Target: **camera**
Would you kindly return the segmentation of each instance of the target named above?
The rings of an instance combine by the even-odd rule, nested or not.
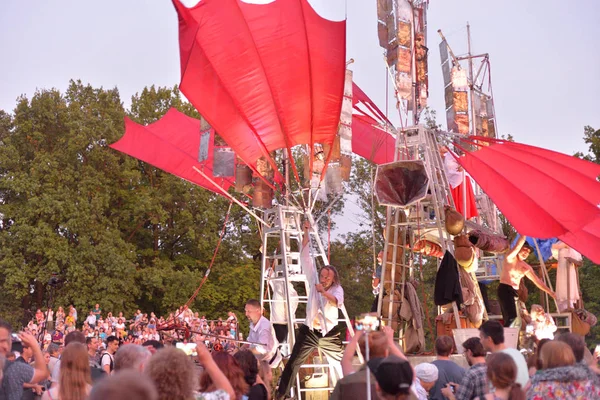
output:
[[[366,313],[360,315],[355,318],[355,329],[358,331],[368,332],[379,331],[381,328],[381,319],[374,313]]]

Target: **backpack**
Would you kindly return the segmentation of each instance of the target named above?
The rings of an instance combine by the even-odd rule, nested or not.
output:
[[[114,362],[113,358],[108,352],[104,352],[101,356],[100,363],[101,368],[102,366],[103,359],[105,356],[109,356],[110,362],[110,367],[109,367],[111,372],[113,371],[114,367]]]

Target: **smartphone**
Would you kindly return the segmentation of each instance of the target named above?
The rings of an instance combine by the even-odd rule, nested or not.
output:
[[[197,355],[196,348],[196,344],[194,343],[184,343],[178,342],[175,347],[183,351],[189,356],[195,356]]]
[[[381,328],[381,319],[374,313],[366,313],[360,315],[355,318],[355,330],[360,331],[368,332],[379,331]]]
[[[19,342],[21,341],[17,334],[16,333],[12,333],[11,335],[13,343],[14,342]]]

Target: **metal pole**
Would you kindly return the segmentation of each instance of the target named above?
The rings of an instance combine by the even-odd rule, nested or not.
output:
[[[370,377],[371,373],[367,365],[367,368],[365,368],[366,374],[366,380],[367,396],[367,400],[371,400],[371,381]],[[366,362],[368,365],[369,357],[370,359],[369,352],[370,354],[369,343],[369,332],[365,332],[365,336],[366,358]]]
[[[469,78],[470,82],[469,89],[469,99],[471,106],[471,127],[470,131],[471,135],[476,135],[475,110],[474,103],[473,90],[474,86],[473,75],[473,60],[471,54],[471,47],[470,26],[467,21],[467,29],[468,51]]]

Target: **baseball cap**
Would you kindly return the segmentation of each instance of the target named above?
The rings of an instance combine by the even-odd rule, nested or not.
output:
[[[414,374],[409,362],[394,355],[383,358],[372,358],[368,363],[369,368],[375,377],[379,386],[383,392],[393,395],[400,394],[408,394],[409,390],[414,378]]]
[[[438,369],[434,364],[428,363],[423,363],[415,366],[415,373],[421,382],[433,382],[437,381],[439,374]]]

